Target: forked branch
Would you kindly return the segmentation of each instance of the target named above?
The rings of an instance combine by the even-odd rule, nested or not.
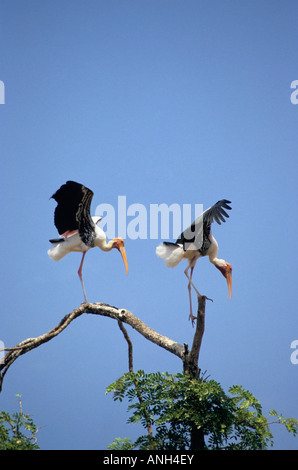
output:
[[[121,323],[123,322],[128,324],[147,339],[159,346],[167,350],[178,357],[183,360],[184,356],[184,347],[178,343],[165,336],[158,333],[152,329],[126,309],[121,309],[102,303],[84,303],[67,315],[52,329],[46,333],[38,337],[33,338],[29,338],[19,343],[15,346],[11,348],[5,348],[6,355],[1,359],[0,366],[0,390],[1,392],[4,377],[8,369],[15,361],[19,357],[49,341],[58,335],[74,320],[83,314],[92,314],[104,316],[114,319]]]
[[[19,357],[49,341],[58,335],[74,320],[83,314],[93,314],[108,317],[118,321],[120,329],[122,322],[127,324],[137,331],[148,340],[165,349],[175,355],[183,361],[185,371],[194,371],[199,369],[197,364],[202,338],[204,331],[205,304],[206,296],[198,296],[199,307],[198,308],[198,318],[192,348],[189,353],[187,345],[183,345],[165,336],[158,333],[143,322],[129,311],[125,309],[121,309],[102,303],[84,303],[67,315],[52,329],[39,337],[29,338],[19,343],[15,346],[11,348],[5,348],[6,353],[0,363],[0,390],[1,392],[4,377],[9,368],[15,361]],[[129,360],[132,367],[132,355]],[[129,346],[129,337],[126,340]]]

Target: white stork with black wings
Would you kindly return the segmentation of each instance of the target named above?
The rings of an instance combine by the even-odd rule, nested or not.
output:
[[[54,245],[48,250],[48,254],[53,260],[58,261],[71,251],[83,253],[78,273],[82,285],[85,302],[87,302],[87,298],[82,276],[82,271],[84,259],[87,251],[91,248],[97,246],[104,251],[110,251],[114,248],[117,248],[121,254],[126,268],[126,274],[128,271],[128,267],[123,238],[115,238],[107,243],[105,233],[96,225],[101,219],[101,217],[91,217],[90,212],[91,203],[93,196],[93,192],[81,184],[72,181],[68,181],[60,187],[52,197],[58,203],[54,215],[54,222],[59,234],[60,238],[49,240]]]
[[[192,281],[192,275],[197,259],[204,256],[208,256],[211,263],[218,268],[227,281],[229,294],[230,299],[232,295],[232,267],[229,263],[222,259],[217,259],[218,249],[218,244],[211,232],[211,225],[214,220],[220,225],[229,216],[225,210],[231,210],[230,201],[224,199],[219,201],[200,215],[178,238],[175,243],[168,242],[164,242],[156,248],[156,252],[157,256],[164,259],[165,264],[169,267],[174,267],[183,259],[188,259],[188,265],[184,272],[188,279],[188,286],[190,306],[190,313],[189,317],[193,322],[195,318],[192,313],[191,290],[191,286],[198,292]],[[190,269],[190,276],[188,272]]]

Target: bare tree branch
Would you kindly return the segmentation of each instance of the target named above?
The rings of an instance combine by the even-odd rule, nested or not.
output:
[[[198,303],[197,318],[195,335],[194,336],[191,350],[189,360],[190,364],[198,370],[198,365],[199,355],[202,343],[202,341],[205,329],[205,313],[206,301],[207,297],[199,295],[198,298]]]
[[[184,366],[184,371],[187,372],[193,376],[196,376],[200,371],[198,364],[199,355],[202,343],[202,339],[204,334],[205,326],[205,314],[206,300],[212,300],[207,297],[201,295],[197,291],[198,301],[198,307],[196,320],[196,328],[193,340],[191,351],[188,350],[188,345],[186,344],[184,345],[185,349],[185,358],[183,362]],[[205,449],[204,433],[202,428],[198,428],[194,424],[191,429],[191,449]]]
[[[19,343],[15,346],[11,348],[5,348],[6,354],[2,359],[0,363],[0,390],[1,392],[4,377],[7,371],[17,358],[35,348],[49,341],[58,335],[75,319],[84,314],[94,314],[108,317],[117,320],[119,325],[123,322],[128,324],[146,338],[146,339],[167,350],[184,361],[184,356],[185,348],[180,344],[163,335],[159,334],[136,317],[129,311],[125,309],[121,309],[102,303],[84,303],[63,318],[53,329],[38,337],[34,338],[29,338]]]
[[[84,304],[86,313],[96,314],[116,319],[128,324],[137,331],[143,336],[150,341],[163,348],[167,350],[178,357],[183,360],[184,358],[184,347],[180,343],[176,342],[169,338],[156,332],[156,331],[149,327],[143,322],[129,311],[125,309],[120,309],[101,303],[96,303],[92,304]]]
[[[121,320],[118,320],[118,325],[123,334],[126,341],[127,341],[128,347],[128,358],[129,372],[132,373],[133,371],[133,346],[130,338],[125,327],[124,326]],[[151,421],[148,412],[144,410],[145,416],[146,416],[147,428],[148,435],[150,440],[152,440],[153,435]],[[143,402],[143,398],[140,392],[139,386],[137,380],[134,381],[134,382],[139,402],[142,406]]]
[[[18,357],[43,344],[51,340],[59,334],[75,319],[84,314],[92,314],[109,317],[117,321],[120,328],[128,345],[128,361],[129,371],[133,373],[133,348],[131,340],[123,323],[128,324],[148,340],[165,349],[180,358],[183,362],[183,370],[195,377],[200,371],[198,364],[199,355],[205,328],[205,313],[206,301],[209,297],[203,296],[197,291],[198,298],[198,305],[196,326],[192,346],[190,352],[187,344],[182,345],[163,335],[159,334],[126,309],[121,309],[102,303],[84,303],[67,315],[50,331],[36,338],[29,338],[21,342],[12,348],[5,348],[6,354],[0,362],[0,393],[1,391],[5,374]],[[205,449],[204,435],[203,430],[198,428],[194,425],[191,430],[191,449]],[[152,428],[150,417],[147,415],[147,427],[149,439],[152,439]],[[142,405],[143,399],[139,390],[137,381],[135,384],[139,401]]]
[[[123,334],[124,337],[128,345],[128,366],[129,372],[133,373],[133,346],[130,338],[128,334],[126,329],[123,324],[122,321],[118,320],[118,325]]]
[[[205,329],[205,314],[206,300],[212,300],[205,296],[203,296],[198,293],[198,307],[196,320],[196,328],[194,336],[191,350],[189,351],[187,343],[184,346],[184,371],[195,375],[199,372],[198,361],[203,337]]]

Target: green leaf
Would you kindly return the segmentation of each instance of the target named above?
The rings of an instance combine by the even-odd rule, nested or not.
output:
[[[140,449],[191,449],[191,432],[195,428],[203,431],[207,449],[229,449],[248,450],[265,449],[272,445],[273,439],[270,429],[268,420],[262,413],[262,408],[260,403],[250,392],[239,385],[233,385],[226,393],[216,381],[181,373],[172,375],[167,372],[163,373],[157,372],[150,374],[145,374],[143,370],[138,372],[125,374],[106,389],[114,393],[114,399],[125,399],[129,402],[128,410],[131,414],[128,423],[141,423],[146,432],[149,421],[155,434],[149,437],[145,435],[139,437],[135,444]],[[293,418],[284,418],[273,410],[270,414],[279,418],[276,422],[285,426],[288,431],[296,435],[298,422]]]

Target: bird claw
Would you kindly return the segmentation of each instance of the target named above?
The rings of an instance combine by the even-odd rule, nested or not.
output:
[[[192,323],[192,326],[194,326],[194,321],[198,318],[196,317],[191,313],[190,313],[189,317],[189,321],[190,319]]]

